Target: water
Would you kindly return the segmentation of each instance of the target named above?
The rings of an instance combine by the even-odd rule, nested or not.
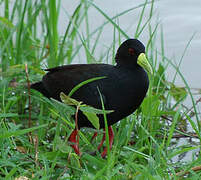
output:
[[[188,1],[190,0],[162,0],[160,1],[156,1],[154,5],[154,13],[152,22],[159,20],[163,28],[165,44],[165,55],[170,58],[174,57],[175,62],[179,62],[180,59],[188,42],[194,34],[194,36],[186,53],[183,59],[180,70],[191,87],[196,88],[201,88],[200,78],[201,78],[201,0]],[[110,17],[112,17],[119,13],[128,9],[136,6],[144,2],[140,0],[114,0],[109,1],[107,0],[101,0],[94,3]],[[139,8],[119,18],[119,23],[120,27],[128,33],[130,37],[133,37],[137,24],[141,8]],[[78,3],[78,1],[73,2],[70,0],[66,1],[62,1],[62,14],[60,15],[60,19],[59,28],[61,33],[65,33],[66,26],[68,23],[68,18],[65,11],[69,14],[71,14]],[[92,6],[89,10],[89,21],[91,25],[90,27],[98,27],[106,19],[98,12]],[[104,28],[104,33],[100,42],[104,42],[104,44],[111,44],[113,37],[113,30],[112,26]],[[148,33],[149,32],[145,31],[140,38],[145,44],[148,40]],[[145,10],[145,20],[149,13],[149,6]],[[183,85],[183,82],[179,79],[177,79],[177,85]],[[156,42],[156,46],[160,49],[160,41]],[[167,74],[171,80],[173,72]]]

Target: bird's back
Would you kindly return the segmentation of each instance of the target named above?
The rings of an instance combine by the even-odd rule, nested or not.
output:
[[[77,65],[69,65],[57,67],[58,68],[47,69],[48,73],[43,77],[42,81],[34,84],[32,84],[31,88],[35,89],[42,93],[45,96],[49,98],[51,97],[60,101],[60,93],[63,92],[67,95],[75,86],[84,81],[92,78],[99,77],[105,77],[105,78],[91,82],[83,86],[74,93],[72,97],[79,101],[81,101],[96,108],[102,109],[99,91],[97,90],[99,89],[103,98],[104,102],[105,109],[110,110],[114,110],[114,112],[107,115],[109,125],[113,124],[132,113],[140,105],[146,94],[149,84],[147,75],[145,71],[141,68],[137,70],[127,69],[120,67],[104,64],[91,64],[89,65],[79,64]],[[80,127],[85,126],[91,126],[89,121],[85,117],[81,115],[79,122],[78,121]],[[100,123],[101,127],[104,127],[104,123],[103,116],[99,115],[100,119]]]

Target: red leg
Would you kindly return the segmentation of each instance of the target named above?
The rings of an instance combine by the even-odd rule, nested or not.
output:
[[[114,133],[112,127],[113,126],[109,126],[108,128],[109,138],[109,142],[110,150],[112,147],[114,137]],[[98,149],[99,151],[102,146],[105,140],[105,132],[101,141],[101,142],[98,147]],[[104,150],[101,155],[103,158],[106,156],[107,152],[107,147],[105,147]]]
[[[109,143],[110,148],[111,150],[112,146],[114,138],[114,133],[112,127],[113,126],[109,126],[108,128],[109,138]],[[106,156],[107,152],[107,147],[105,147],[104,150],[101,155],[103,158]]]
[[[91,142],[95,139],[98,134],[99,133],[95,132],[91,139]]]
[[[78,130],[76,129],[75,128],[68,139],[68,141],[72,143],[71,146],[74,150],[76,154],[81,155],[81,153],[79,149],[79,138],[77,138],[78,134]]]
[[[105,140],[105,131],[102,139],[101,142],[98,147],[98,149],[99,151],[102,146]]]

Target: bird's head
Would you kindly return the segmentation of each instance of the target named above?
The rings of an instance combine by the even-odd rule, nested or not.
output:
[[[145,54],[145,47],[139,40],[135,39],[129,39],[125,41],[124,41],[120,46],[117,51],[115,58],[117,65],[123,66],[132,67],[140,66],[146,70],[147,72],[152,73],[152,69],[151,66],[148,61]]]

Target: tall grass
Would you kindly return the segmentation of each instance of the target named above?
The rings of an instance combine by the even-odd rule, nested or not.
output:
[[[179,69],[179,65],[175,65],[165,52],[165,39],[162,28],[158,22],[153,22],[154,0],[150,1],[146,0],[141,4],[135,6],[111,17],[104,12],[94,1],[80,0],[71,15],[65,10],[63,10],[69,21],[64,34],[60,34],[58,25],[61,9],[61,1],[50,0],[34,1],[26,0],[10,1],[6,0],[0,2],[1,15],[0,20],[0,79],[0,178],[5,179],[12,179],[23,176],[32,179],[179,179],[185,177],[192,179],[200,179],[201,174],[199,170],[201,162],[199,151],[201,138],[199,109],[197,105],[199,101],[193,97],[191,89]],[[80,56],[88,63],[114,63],[115,52],[120,42],[127,38],[141,38],[145,30],[150,34],[146,47],[146,53],[154,69],[154,74],[150,78],[150,86],[148,94],[141,106],[136,112],[113,126],[115,134],[114,144],[110,154],[106,159],[102,159],[99,152],[95,155],[90,155],[90,151],[95,151],[102,136],[98,137],[93,145],[89,141],[94,131],[93,129],[82,129],[80,133],[80,146],[83,156],[79,157],[74,153],[66,140],[75,126],[72,116],[75,112],[73,108],[52,100],[48,100],[35,91],[31,91],[31,103],[29,97],[25,67],[26,63],[28,67],[28,76],[31,82],[39,80],[45,72],[41,68],[52,67],[77,62]],[[139,17],[135,17],[138,22],[131,37],[119,23],[119,18],[140,9]],[[90,18],[89,9],[93,9],[105,19],[98,27],[90,27]],[[113,30],[111,43],[105,48],[100,39],[104,36],[104,31],[108,25]],[[175,68],[175,77],[170,83],[166,76],[169,67]],[[193,106],[186,109],[183,105],[186,96],[190,96]],[[180,77],[184,83],[185,87],[176,87],[175,82],[176,77]],[[173,160],[176,158],[180,159],[184,154],[191,154],[187,161]],[[187,139],[184,144],[178,144],[182,137]],[[161,47],[156,47],[156,40],[161,40]],[[28,123],[31,119],[32,125],[28,128]],[[190,44],[190,39],[184,53]],[[192,127],[192,133],[187,130]],[[148,10],[149,16],[144,15]],[[29,112],[32,112],[29,120]],[[98,133],[103,134],[101,129]]]

